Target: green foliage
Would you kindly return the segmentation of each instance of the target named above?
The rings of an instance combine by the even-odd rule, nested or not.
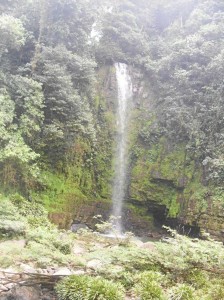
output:
[[[126,61],[137,65],[143,58],[149,54],[149,49],[148,38],[143,30],[142,23],[143,19],[141,19],[141,24],[138,23],[139,19],[139,9],[141,12],[141,5],[132,4],[128,1],[124,1],[119,3],[116,7],[116,9],[114,9],[103,17],[102,37],[98,46],[96,50],[96,57],[100,64],[107,62],[120,61]]]
[[[22,255],[18,259],[26,261],[30,261],[36,264],[37,267],[44,268],[47,266],[54,265],[54,264],[61,265],[67,265],[71,260],[69,256],[65,254],[51,246],[50,242],[45,244],[39,243],[34,241],[30,241],[27,246],[26,249]]]
[[[20,214],[24,217],[26,217],[28,223],[31,227],[36,228],[40,226],[46,226],[46,228],[50,228],[50,222],[48,218],[48,213],[46,209],[40,204],[36,202],[32,201],[32,202],[26,200],[25,198],[18,194],[14,194],[10,196],[10,199],[15,206],[17,207],[19,214]]]
[[[70,254],[71,252],[71,241],[73,241],[67,237],[69,236],[65,235],[63,237],[63,233],[59,233],[57,229],[52,227],[48,227],[48,228],[41,226],[34,228],[28,232],[26,237],[27,237],[28,242],[30,241],[34,241],[37,243],[50,248],[54,251],[56,249],[58,249],[61,253],[66,254]]]
[[[96,251],[86,254],[86,259],[89,260],[94,259],[98,259],[106,266],[101,270],[106,274],[110,274],[110,266],[116,265],[122,267],[122,271],[129,272],[133,272],[138,271],[142,272],[148,270],[153,270],[157,271],[159,269],[159,265],[157,263],[157,257],[155,257],[154,253],[147,250],[138,248],[131,244],[132,245],[125,245],[127,246],[121,245],[119,248],[115,243],[115,247],[107,249],[107,248]]]
[[[89,146],[86,157],[83,157],[84,163],[88,166],[88,158],[93,155],[93,145],[96,140],[96,130],[92,114],[93,85],[95,81],[95,61],[90,53],[87,44],[88,35],[91,29],[92,15],[85,1],[54,1],[40,2],[23,0],[20,6],[16,0],[10,6],[6,0],[0,7],[10,15],[2,14],[0,21],[0,31],[2,40],[0,49],[1,67],[1,91],[0,95],[1,111],[0,138],[4,140],[4,146],[0,155],[1,159],[2,179],[5,186],[12,186],[25,192],[38,186],[38,172],[37,159],[41,156],[42,163],[64,171],[70,163],[70,155],[78,138],[88,140]],[[92,177],[91,171],[87,170],[85,178]],[[89,189],[94,190],[89,183]]]
[[[134,246],[114,246],[108,249],[108,247],[92,251],[84,255],[87,261],[94,259],[100,260],[103,266],[97,271],[102,277],[122,283],[126,288],[134,292],[141,299],[194,299],[204,299],[205,294],[208,300],[213,299],[212,297],[216,295],[217,299],[221,299],[222,291],[221,287],[223,282],[221,274],[223,267],[223,256],[224,254],[222,244],[214,241],[202,241],[178,235],[174,230],[169,230],[173,237],[166,242],[158,242],[154,243],[154,250],[144,249]],[[95,235],[95,241],[98,239]],[[106,243],[106,237],[104,242]]]
[[[48,213],[47,212],[42,205],[36,202],[31,202],[26,199],[19,194],[17,193],[10,196],[10,199],[14,205],[18,208],[20,214],[24,216],[43,217],[47,218]]]
[[[118,1],[108,10],[112,2],[105,0],[95,2],[63,0],[49,1],[5,1],[0,6],[1,10],[5,12],[0,19],[0,32],[2,40],[0,48],[1,68],[0,76],[1,84],[0,102],[1,106],[0,138],[3,145],[0,155],[1,179],[5,186],[13,186],[22,190],[38,189],[39,167],[53,168],[67,176],[75,178],[75,185],[84,195],[109,198],[112,174],[111,167],[114,134],[113,107],[106,104],[105,91],[108,87],[108,77],[105,72],[104,78],[98,78],[99,66],[117,61],[124,61],[140,69],[147,84],[136,90],[136,108],[139,104],[138,129],[135,133],[137,141],[131,150],[134,157],[137,161],[132,173],[134,184],[131,185],[131,194],[138,199],[152,199],[166,205],[170,217],[178,216],[182,208],[180,190],[183,186],[177,178],[186,183],[191,180],[196,165],[203,169],[203,182],[209,181],[216,185],[221,184],[224,175],[222,154],[223,138],[222,130],[223,126],[222,76],[223,72],[223,5],[212,0],[199,2],[182,0],[174,1],[142,1],[138,4],[130,0]],[[91,28],[95,21],[102,35],[98,43],[90,43]],[[178,145],[164,158],[164,147],[155,149],[165,135],[168,145]],[[133,84],[140,87],[141,78],[133,73]],[[142,166],[144,170],[144,181],[138,178]],[[150,91],[144,100],[142,88]],[[160,183],[154,176],[158,171]],[[160,182],[166,179],[171,182]]]
[[[15,136],[17,135],[11,137],[13,138],[9,141],[4,150],[4,152],[2,151],[0,158],[0,160],[4,160],[16,158],[22,163],[29,163],[29,161],[32,161],[36,159],[39,155],[32,151],[32,150],[29,146],[25,144],[21,136]]]
[[[109,280],[112,280],[121,284],[126,288],[124,289],[131,290],[135,282],[135,276],[133,272],[124,271],[120,266],[112,266],[111,264],[110,268],[101,269],[100,272],[101,276]]]
[[[74,174],[78,169],[74,167],[73,169],[74,173],[71,173],[68,178],[61,174],[47,171],[40,174],[40,179],[41,183],[44,187],[43,191],[36,193],[32,192],[32,197],[38,201],[42,203],[48,212],[55,212],[62,213],[67,212],[71,215],[71,211],[76,212],[76,208],[78,210],[81,204],[82,204],[88,199],[78,186],[80,182],[74,178]],[[79,175],[82,176],[82,173]]]
[[[112,4],[109,0],[94,1],[84,0],[13,1],[3,0],[0,5],[0,9],[3,13],[0,17],[0,60],[1,64],[0,79],[0,179],[2,188],[6,191],[18,190],[33,197],[32,203],[13,195],[12,200],[15,205],[2,203],[1,229],[2,235],[25,235],[28,227],[28,246],[32,253],[31,258],[38,262],[38,252],[43,247],[42,255],[46,257],[45,263],[52,263],[55,257],[58,261],[66,263],[71,250],[71,242],[63,240],[57,230],[48,223],[46,211],[36,202],[38,198],[50,212],[77,212],[84,201],[101,198],[109,199],[111,193],[113,148],[115,129],[113,99],[106,99],[109,94],[115,92],[111,90],[113,78],[109,76],[109,66],[104,73],[98,68],[105,64],[111,65],[116,61],[125,62],[132,66],[135,106],[131,134],[130,198],[148,205],[148,200],[155,210],[162,206],[167,217],[181,217],[191,224],[195,221],[214,230],[222,230],[222,224],[208,218],[206,212],[214,216],[221,216],[224,202],[222,184],[224,177],[223,148],[224,142],[223,127],[223,76],[224,68],[223,33],[224,7],[222,1],[205,0],[201,1],[182,0],[174,1],[143,1],[126,0],[113,2],[111,13],[104,8]],[[154,264],[150,254],[135,248],[113,250],[111,254],[104,252],[106,258],[118,263],[127,271],[137,270],[142,271],[154,268],[177,270],[183,275],[184,270],[200,265],[220,269],[222,265],[223,254],[219,244],[215,243],[212,251],[208,245],[198,242],[193,243],[179,237],[170,245],[158,244],[159,253]],[[91,26],[95,20],[103,33],[99,43],[90,43]],[[187,283],[193,285],[195,289],[202,289],[203,281],[199,275],[192,274],[198,281],[198,287],[187,277]],[[176,265],[172,253],[176,254]],[[222,294],[217,287],[217,295]],[[12,215],[7,206],[12,208]]]
[[[170,217],[177,217],[181,209],[179,200],[182,196],[182,191],[191,181],[195,171],[193,162],[189,163],[186,151],[183,145],[171,145],[168,141],[163,138],[161,138],[149,148],[144,147],[136,157],[136,153],[132,153],[134,162],[132,171],[130,191],[133,198],[142,201],[152,200],[161,205],[166,205],[167,211],[167,215]],[[199,182],[197,186],[201,186]]]
[[[19,257],[21,256],[21,247],[19,247],[17,243],[13,240],[11,241],[7,240],[5,241],[1,241],[0,246],[0,263],[2,268],[7,268],[14,265],[18,258]]]
[[[1,141],[7,140],[9,133],[7,132],[7,128],[12,124],[14,115],[14,103],[11,99],[9,95],[5,89],[1,89],[0,92],[0,102],[1,108],[0,115],[1,119],[0,128],[0,135]]]
[[[15,248],[13,242],[9,249],[2,249],[0,244],[0,256],[2,255],[6,260],[8,265],[14,255],[17,261],[32,261],[41,267],[45,267],[48,264],[53,264],[56,262],[59,264],[65,264],[69,262],[76,261],[71,254],[71,251],[73,243],[73,239],[72,235],[64,232],[60,232],[48,219],[46,210],[39,204],[28,201],[18,194],[10,195],[11,201],[2,197],[0,200],[0,239],[16,238],[23,237],[26,241],[26,245],[21,254],[21,250],[15,251],[16,243],[15,241]]]
[[[11,186],[12,187],[16,187],[19,189],[26,190],[33,186],[37,179],[39,173],[39,169],[35,162],[39,156],[39,155],[32,150],[29,146],[25,144],[23,138],[19,135],[13,134],[10,139],[0,153],[0,163],[2,170],[0,174],[2,178],[3,184],[7,187]]]
[[[27,225],[20,221],[4,220],[0,220],[0,230],[1,236],[9,237],[21,235],[24,235],[26,227],[26,226]]]
[[[24,218],[19,214],[17,209],[16,208],[12,203],[5,199],[1,197],[0,202],[0,238],[7,237],[11,237],[15,236],[24,235],[26,231],[27,227],[27,224],[25,218]]]
[[[172,300],[191,300],[195,299],[195,292],[193,288],[192,287],[185,284],[181,284],[176,286],[172,289],[170,291],[169,299]]]
[[[223,286],[224,282],[220,280],[219,282],[214,284],[214,283],[211,285],[207,291],[208,294],[206,296],[206,300],[211,300],[209,299],[213,300],[213,299],[215,300],[219,300],[223,299],[224,295]]]
[[[39,170],[34,161],[40,156],[32,150],[25,142],[22,136],[21,131],[19,131],[17,125],[12,123],[16,116],[16,106],[5,88],[0,91],[1,118],[0,129],[0,138],[2,146],[0,153],[0,160],[1,170],[0,174],[2,181],[4,185],[20,186],[22,183],[26,187],[30,185],[33,179],[37,177]],[[29,120],[29,123],[26,128],[30,130],[31,120]],[[37,118],[37,115],[33,115],[33,118]],[[25,130],[24,133],[25,136]]]
[[[6,52],[10,49],[18,49],[23,45],[24,45],[26,37],[25,34],[25,30],[21,21],[18,19],[10,15],[4,14],[2,14],[0,18],[0,33],[1,37],[0,54],[0,60],[5,50]]]
[[[31,78],[28,78],[19,75],[10,77],[12,84],[11,82],[10,87],[12,94],[13,99],[15,102],[15,112],[19,129],[26,141],[29,145],[33,144],[38,132],[40,132],[42,126],[44,115],[43,109],[44,107],[44,96],[42,90],[42,85],[36,81]]]
[[[96,278],[88,276],[71,276],[58,283],[56,289],[60,300],[77,300],[81,299],[86,300],[98,299],[107,300],[120,300],[124,299],[123,287],[120,285],[104,279],[100,277],[96,277]]]
[[[100,261],[101,267],[96,271],[99,278],[93,275],[70,276],[60,282],[57,287],[58,296],[60,300],[79,299],[124,299],[125,292],[134,295],[140,299],[167,299],[172,300],[182,299],[188,300],[192,299],[219,300],[223,299],[223,280],[222,276],[224,257],[223,244],[211,240],[205,241],[181,236],[174,230],[166,228],[171,237],[164,242],[160,241],[152,243],[152,249],[145,248],[135,242],[137,240],[130,240],[128,244],[112,243],[108,238],[91,231],[77,234],[59,230],[47,220],[47,213],[40,204],[28,201],[19,194],[9,195],[10,201],[2,195],[0,201],[0,227],[1,238],[5,238],[0,244],[0,262],[2,267],[16,266],[22,263],[31,263],[40,268],[46,268],[46,266],[66,266],[71,269],[78,266],[84,270],[89,269],[88,262],[95,259]],[[72,248],[81,245],[84,251],[77,256],[72,253]],[[23,231],[18,230],[18,222],[25,226]],[[31,218],[36,218],[37,223],[30,222]],[[18,242],[16,238],[22,236],[23,240]],[[15,240],[4,240],[12,236]]]
[[[185,276],[184,280],[193,287],[198,289],[203,288],[207,286],[208,286],[209,282],[209,277],[207,273],[202,271],[198,269],[191,269],[187,272],[186,273],[186,278]]]
[[[169,29],[164,40],[166,44],[162,50],[162,56],[157,61],[158,70],[157,71],[160,89],[161,93],[157,94],[163,103],[163,109],[160,113],[162,122],[161,126],[166,128],[166,135],[175,139],[184,140],[187,144],[188,148],[192,152],[202,161],[207,156],[217,157],[220,154],[218,150],[221,140],[216,138],[221,134],[219,126],[222,122],[218,111],[222,110],[222,104],[220,101],[219,76],[216,72],[217,77],[211,76],[210,67],[217,63],[217,57],[221,57],[223,41],[218,31],[222,28],[223,8],[219,10],[213,1],[209,2],[210,11],[204,1],[197,6],[183,23],[181,28],[178,18]],[[219,17],[214,24],[210,23],[209,19],[217,13],[220,13]],[[212,41],[213,48],[210,46]],[[172,92],[167,93],[168,90]]]
[[[19,213],[15,206],[7,199],[5,199],[1,194],[1,198],[0,205],[1,203],[0,210],[0,214],[2,218],[13,220],[18,220],[19,218]]]
[[[158,243],[157,248],[161,256],[159,259],[164,268],[179,270],[181,272],[183,272],[191,266],[192,268],[196,267],[203,268],[203,267],[208,268],[208,266],[211,268],[218,269],[218,270],[223,268],[223,252],[222,243],[213,241],[192,240],[184,236],[175,233],[175,238],[171,239],[169,246],[164,243]]]
[[[137,279],[137,284],[136,284],[134,289],[137,296],[139,296],[141,300],[161,300],[165,299],[164,293],[161,286],[161,282],[163,281],[163,276],[159,273],[151,271],[149,272],[144,272],[139,275]]]

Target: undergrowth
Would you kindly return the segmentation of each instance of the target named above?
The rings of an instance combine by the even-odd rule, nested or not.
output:
[[[0,196],[0,264],[2,268],[13,267],[22,263],[31,263],[37,268],[56,267],[65,266],[72,270],[76,268],[82,269],[87,275],[81,277],[73,276],[62,282],[57,287],[57,291],[61,300],[71,300],[80,299],[87,300],[94,299],[109,300],[124,299],[124,294],[131,295],[132,299],[147,300],[155,299],[160,300],[224,300],[224,249],[222,243],[210,240],[205,241],[182,236],[172,230],[168,229],[170,237],[164,241],[151,242],[151,247],[144,248],[131,237],[122,241],[116,238],[110,239],[90,230],[85,230],[75,234],[69,231],[58,230],[48,219],[46,210],[37,202],[31,202],[16,194],[7,198]],[[97,268],[88,267],[88,263],[94,261],[98,264]],[[74,248],[81,246],[82,250],[79,254],[74,253]],[[17,246],[16,241],[24,241],[24,246]]]

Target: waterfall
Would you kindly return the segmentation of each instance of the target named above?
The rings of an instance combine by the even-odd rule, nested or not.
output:
[[[127,185],[127,166],[128,162],[127,145],[127,137],[128,115],[128,109],[130,106],[130,101],[132,97],[132,85],[131,78],[128,72],[128,68],[126,64],[120,63],[116,63],[115,66],[116,71],[117,87],[118,94],[117,95],[118,102],[117,105],[117,143],[115,161],[115,174],[112,193],[113,209],[112,215],[115,217],[114,223],[116,231],[120,234],[122,233],[122,220],[118,217],[122,217],[122,213],[123,203],[125,197]]]

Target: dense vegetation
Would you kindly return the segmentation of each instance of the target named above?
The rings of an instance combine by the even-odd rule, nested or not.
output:
[[[145,299],[223,299],[223,246],[213,241],[198,241],[179,236],[173,230],[174,239],[168,244],[158,242],[153,245],[153,251],[142,249],[128,241],[106,241],[91,232],[84,232],[82,236],[60,231],[48,221],[48,213],[60,213],[50,217],[63,227],[68,227],[78,214],[82,221],[91,223],[90,216],[98,213],[94,208],[100,209],[107,216],[110,210],[111,185],[113,174],[113,159],[115,134],[116,82],[113,64],[118,61],[128,64],[133,82],[134,99],[132,105],[129,134],[129,148],[130,156],[127,218],[132,213],[137,225],[139,220],[153,224],[155,217],[162,223],[169,218],[176,220],[180,223],[203,228],[223,241],[224,195],[223,185],[224,175],[224,87],[223,83],[224,63],[224,0],[138,0],[2,0],[0,4],[0,214],[0,240],[23,238],[27,242],[22,252],[14,246],[0,243],[0,263],[2,267],[9,267],[17,261],[24,263],[32,262],[38,267],[55,264],[77,268],[81,267],[85,270],[89,259],[101,259],[101,267],[91,279],[85,274],[79,280],[76,276],[58,285],[59,299],[76,299],[74,294],[70,295],[70,290],[80,286],[80,299],[93,299],[93,292],[100,299],[122,299],[124,293]],[[75,242],[86,243],[88,250],[79,258],[72,252]],[[100,247],[97,251],[93,245],[96,240]]]
[[[224,272],[224,251],[222,243],[211,240],[205,241],[182,236],[167,228],[169,237],[162,241],[144,243],[127,234],[124,238],[116,237],[112,239],[89,230],[81,230],[75,234],[69,231],[60,231],[48,221],[46,210],[40,205],[34,205],[17,194],[9,199],[0,199],[0,236],[3,240],[0,244],[0,265],[2,270],[17,272],[30,272],[40,274],[46,274],[50,269],[54,272],[65,269],[73,275],[64,278],[56,287],[59,300],[85,300],[102,299],[106,300],[137,299],[148,300],[152,299],[177,300],[201,299],[206,300],[223,300]]]
[[[73,1],[64,2],[44,1],[7,1],[2,5],[1,26],[1,109],[2,113],[1,136],[2,147],[1,152],[1,174],[5,185],[12,185],[22,189],[25,193],[38,182],[38,170],[42,164],[44,169],[50,165],[63,171],[66,160],[75,160],[74,153],[75,144],[82,136],[83,149],[79,151],[92,153],[96,134],[90,104],[93,98],[92,91],[95,63],[91,58],[88,50],[85,46],[88,37],[87,33],[91,25],[90,17],[84,12],[82,6],[86,3],[77,3]]]
[[[68,175],[70,166],[82,163],[85,175],[73,170],[79,187],[86,184],[85,189],[101,193],[100,186],[102,167],[95,157],[99,154],[106,121],[96,91],[96,71],[101,65],[118,61],[123,61],[141,68],[150,84],[156,100],[156,126],[141,128],[140,136],[147,144],[164,135],[175,142],[183,141],[189,150],[204,167],[207,180],[212,179],[219,183],[223,180],[223,159],[222,155],[223,137],[223,84],[222,80],[223,66],[223,28],[224,6],[222,1],[206,0],[202,1],[180,0],[167,3],[163,1],[141,1],[137,4],[133,1],[115,2],[112,12],[107,12],[102,8],[112,5],[109,1],[101,1],[91,4],[88,0],[84,1],[17,1],[13,1],[3,1],[0,8],[2,12],[0,22],[1,44],[0,53],[1,67],[1,176],[3,185],[21,187],[24,192],[37,186],[39,170],[52,168]],[[99,43],[90,42],[91,27],[94,20],[98,21],[102,37]],[[88,187],[88,177],[92,185]],[[106,158],[100,158],[106,162]]]

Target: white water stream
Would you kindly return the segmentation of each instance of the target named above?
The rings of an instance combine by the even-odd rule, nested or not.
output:
[[[127,145],[128,118],[128,113],[131,103],[130,101],[132,97],[132,83],[131,78],[128,71],[128,65],[121,63],[115,63],[116,74],[118,95],[117,96],[118,100],[117,107],[117,144],[115,160],[115,174],[112,193],[113,209],[112,215],[115,217],[114,223],[116,231],[120,234],[122,234],[122,216],[123,202],[125,197],[127,185],[127,166],[128,162]]]

